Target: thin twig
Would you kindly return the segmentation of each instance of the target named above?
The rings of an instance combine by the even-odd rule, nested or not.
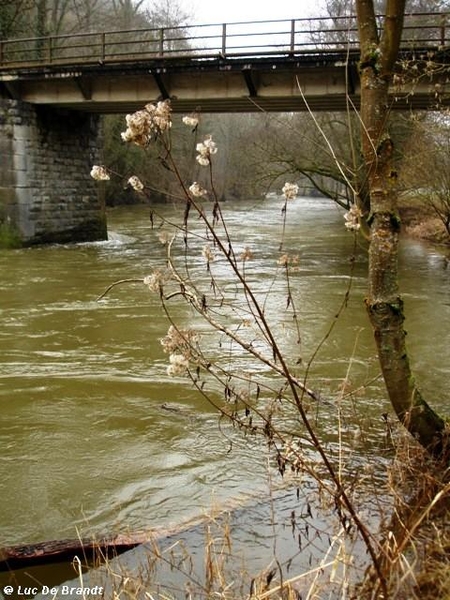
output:
[[[109,292],[110,290],[119,285],[127,283],[144,283],[144,279],[142,278],[128,278],[126,279],[120,280],[113,283],[96,299],[97,302],[104,298]]]

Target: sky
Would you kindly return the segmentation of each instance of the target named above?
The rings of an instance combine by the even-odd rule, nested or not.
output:
[[[193,18],[187,20],[192,24],[219,23],[229,22],[288,19],[312,16],[317,16],[317,10],[320,0],[229,0],[180,0],[180,4]]]

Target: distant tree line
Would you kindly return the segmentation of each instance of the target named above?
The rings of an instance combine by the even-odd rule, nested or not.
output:
[[[0,38],[2,39],[83,33],[108,30],[151,27],[176,26],[184,24],[187,16],[177,1],[162,0],[162,2],[149,4],[143,0],[0,0]]]

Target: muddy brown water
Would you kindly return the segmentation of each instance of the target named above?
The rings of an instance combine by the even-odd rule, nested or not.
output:
[[[164,262],[164,250],[151,228],[148,207],[123,207],[108,212],[109,241],[98,243],[48,246],[0,252],[1,283],[0,290],[0,421],[1,453],[0,544],[7,545],[31,543],[45,540],[168,527],[195,519],[206,509],[242,498],[243,504],[268,491],[269,455],[262,440],[245,437],[225,423],[219,428],[216,412],[184,379],[167,376],[167,358],[159,342],[169,327],[161,312],[158,298],[138,283],[113,289],[101,303],[95,300],[114,280],[143,277]],[[303,358],[306,363],[330,325],[348,287],[353,239],[343,225],[342,211],[327,200],[300,198],[290,204],[284,247],[299,256],[299,268],[291,280],[300,319]],[[361,452],[355,461],[386,464],[382,414],[390,411],[380,379],[373,341],[363,305],[366,283],[367,254],[364,245],[357,247],[350,302],[314,363],[309,384],[331,399],[349,370],[352,386],[368,384],[356,402],[369,423],[363,436],[359,436],[361,421],[347,423],[348,439],[358,440]],[[444,254],[415,241],[403,240],[401,250],[401,286],[406,305],[408,338],[413,366],[424,394],[437,408],[444,411],[449,371],[448,348],[450,325],[450,270]],[[252,204],[226,203],[223,210],[239,246],[252,248],[251,277],[255,289],[265,294],[277,256],[282,228],[280,199],[273,198]],[[286,337],[286,348],[296,352],[295,335],[289,333],[290,321],[284,315],[285,289],[277,283],[267,295],[266,305],[274,324]],[[337,442],[335,412],[326,403],[318,409],[322,439],[332,449]],[[192,317],[185,307],[174,308],[176,316],[188,327]],[[199,256],[194,270],[197,277],[207,277]],[[176,217],[176,207],[163,207],[168,217]],[[241,356],[233,356],[239,369]]]

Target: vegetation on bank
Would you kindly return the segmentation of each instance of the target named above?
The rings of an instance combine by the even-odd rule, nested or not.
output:
[[[0,220],[0,249],[4,248],[8,249],[17,248],[21,247],[21,236],[9,222],[6,220],[2,222]]]
[[[399,197],[399,212],[401,220],[403,233],[408,236],[420,240],[439,246],[450,246],[450,234],[444,224],[442,219],[433,207],[433,200],[426,194],[417,194],[409,193]]]

